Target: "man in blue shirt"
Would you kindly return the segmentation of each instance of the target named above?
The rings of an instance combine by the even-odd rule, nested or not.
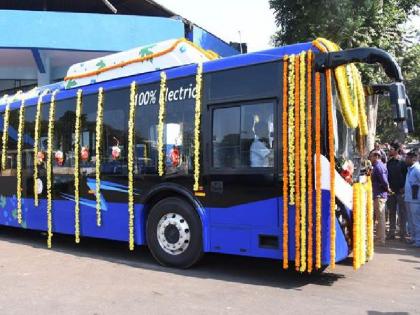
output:
[[[369,158],[372,164],[373,168],[371,178],[372,176],[372,183],[374,203],[374,209],[376,221],[375,220],[376,234],[376,244],[380,246],[385,246],[386,217],[385,210],[388,193],[390,190],[388,180],[388,174],[387,169],[385,165],[381,159],[381,153],[375,150],[370,153]]]
[[[408,225],[411,238],[411,243],[413,243],[416,247],[420,247],[420,165],[418,161],[418,154],[414,151],[410,151],[412,152],[407,153],[406,162],[408,166],[408,170],[405,185],[405,199],[408,217]]]

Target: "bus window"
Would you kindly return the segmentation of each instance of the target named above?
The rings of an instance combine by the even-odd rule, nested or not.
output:
[[[274,134],[273,107],[273,103],[261,103],[257,104],[249,104],[225,108],[218,108],[213,111],[213,168],[238,168],[273,167],[274,163],[274,150],[273,146],[275,141]]]

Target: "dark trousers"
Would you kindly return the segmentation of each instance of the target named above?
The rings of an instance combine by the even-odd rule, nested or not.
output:
[[[406,209],[404,199],[404,195],[397,193],[388,195],[387,205],[389,213],[389,224],[390,222],[389,235],[394,237],[396,230],[396,222],[397,214],[398,212],[399,224],[399,235],[403,237],[406,233],[406,229],[407,219]]]

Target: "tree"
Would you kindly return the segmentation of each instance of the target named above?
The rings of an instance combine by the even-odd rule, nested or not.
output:
[[[325,37],[339,44],[343,49],[355,47],[376,47],[384,49],[394,55],[400,63],[404,63],[406,57],[409,37],[404,27],[404,23],[408,20],[410,14],[416,14],[418,10],[418,0],[320,0],[316,1],[306,0],[270,0],[270,7],[274,10],[276,22],[279,28],[273,37],[273,42],[277,45],[282,45],[312,40],[318,37]],[[361,65],[362,77],[365,82],[383,82],[388,80],[378,66]],[[370,97],[368,101],[368,117],[371,123],[370,128],[373,132],[368,139],[368,147],[372,147],[375,133],[376,126],[372,125],[376,120],[378,106],[376,97]],[[408,92],[418,95],[420,86],[410,83]],[[419,76],[408,66],[404,68],[405,77]],[[410,60],[415,60],[416,50]]]

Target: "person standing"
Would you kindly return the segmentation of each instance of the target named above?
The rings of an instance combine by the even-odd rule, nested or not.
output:
[[[408,166],[408,170],[406,179],[405,184],[405,201],[406,203],[409,232],[411,237],[411,241],[416,247],[420,247],[420,165],[418,161],[418,154],[414,151],[410,151],[412,152],[407,153],[406,162]]]
[[[385,245],[386,216],[385,212],[388,193],[390,190],[388,180],[388,174],[387,169],[385,165],[381,159],[381,154],[378,150],[373,150],[370,154],[369,158],[372,164],[373,169],[372,172],[372,183],[374,203],[374,210],[376,219],[375,224],[376,232],[375,239],[377,245],[381,246]]]
[[[392,143],[389,150],[389,159],[387,163],[388,179],[389,185],[392,192],[388,197],[387,205],[389,213],[390,230],[387,239],[395,239],[397,211],[398,207],[399,229],[400,240],[404,240],[406,232],[406,212],[404,198],[404,188],[407,170],[406,163],[401,158],[399,154],[400,146],[398,143]]]

